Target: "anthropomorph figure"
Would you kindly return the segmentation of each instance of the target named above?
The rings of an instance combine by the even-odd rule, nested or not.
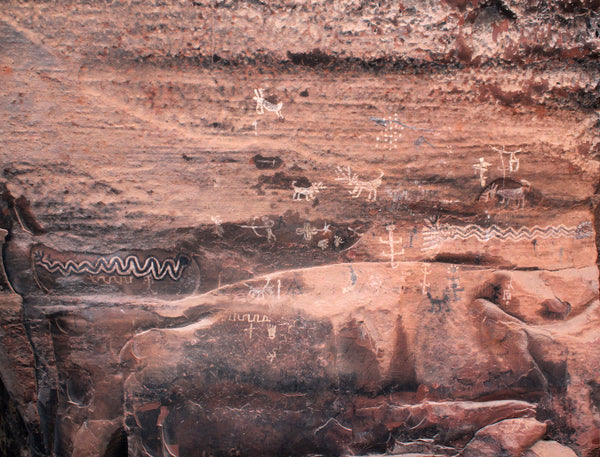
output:
[[[479,163],[473,165],[474,170],[475,174],[479,174],[480,181],[481,187],[485,187],[487,179],[487,172],[490,165],[491,167],[491,163],[488,162],[482,157],[479,158]]]

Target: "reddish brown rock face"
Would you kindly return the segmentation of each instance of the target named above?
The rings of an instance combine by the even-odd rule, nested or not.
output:
[[[600,30],[596,1],[441,1],[335,2],[5,2],[0,13],[0,101],[2,177],[0,184],[0,407],[0,455],[120,457],[314,456],[371,455],[513,456],[572,455],[595,457],[600,451],[600,304],[598,300],[599,86],[598,58]]]

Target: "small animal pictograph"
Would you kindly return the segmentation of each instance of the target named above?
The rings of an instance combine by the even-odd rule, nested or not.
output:
[[[255,95],[252,99],[256,101],[256,112],[259,114],[264,114],[265,110],[270,112],[274,112],[279,120],[283,120],[284,118],[281,112],[284,103],[281,102],[274,104],[265,99],[264,94],[264,90],[261,88],[259,88],[254,90]]]

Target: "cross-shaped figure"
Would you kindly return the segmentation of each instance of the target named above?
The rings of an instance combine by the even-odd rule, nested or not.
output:
[[[304,236],[303,237],[303,239],[310,241],[314,235],[318,234],[320,230],[313,227],[310,223],[311,222],[306,222],[302,228],[297,228],[296,230],[296,234]]]
[[[386,225],[386,229],[388,232],[388,238],[386,239],[379,238],[380,243],[388,245],[390,248],[390,253],[381,253],[385,256],[390,258],[390,263],[391,267],[395,269],[399,266],[399,262],[395,262],[395,255],[397,254],[401,255],[404,254],[404,248],[402,248],[400,252],[396,253],[394,249],[395,245],[399,244],[401,247],[402,243],[402,239],[401,236],[398,240],[394,240],[393,236],[393,232],[396,230],[396,226],[394,224]]]

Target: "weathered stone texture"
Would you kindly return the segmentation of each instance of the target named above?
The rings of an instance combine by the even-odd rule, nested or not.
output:
[[[41,457],[398,455],[449,456],[597,456],[600,449],[600,311],[597,257],[599,242],[600,26],[597,1],[444,0],[418,1],[64,1],[5,1],[0,9],[0,233],[4,239],[0,275],[0,453]]]

